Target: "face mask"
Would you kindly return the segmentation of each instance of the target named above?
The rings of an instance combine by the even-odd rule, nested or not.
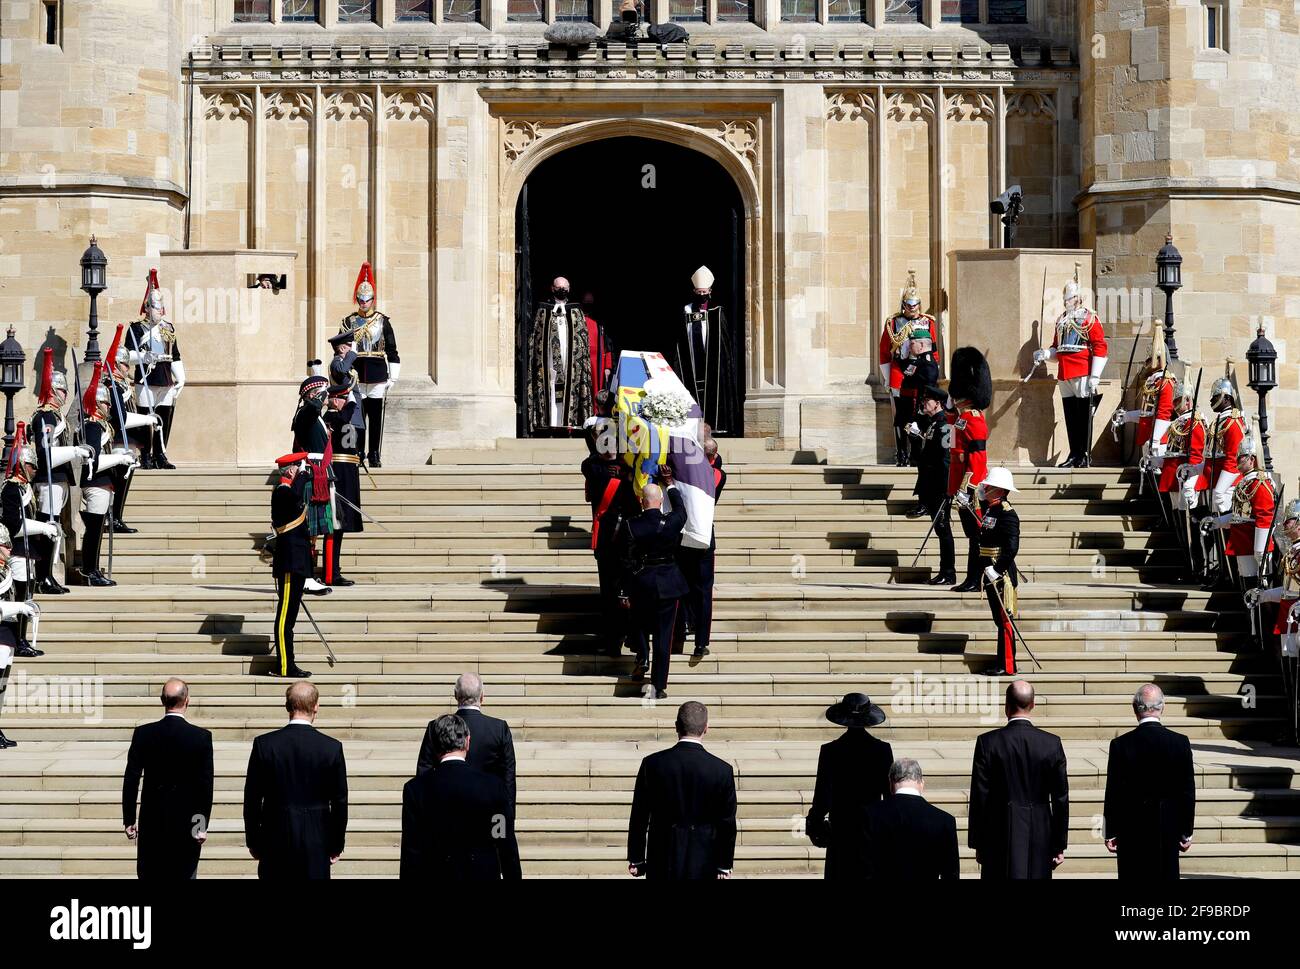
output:
[[[552,293],[553,297],[557,300],[566,300],[569,296],[569,290],[553,290]]]

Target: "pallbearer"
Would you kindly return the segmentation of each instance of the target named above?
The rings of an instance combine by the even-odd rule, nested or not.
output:
[[[597,394],[597,407],[606,413],[593,419],[586,431],[591,452],[581,463],[586,498],[592,509],[591,548],[596,562],[602,609],[601,650],[612,656],[618,657],[628,634],[628,610],[620,607],[619,592],[623,581],[622,566],[617,543],[618,534],[624,521],[639,514],[641,510],[632,482],[630,467],[617,455],[617,424],[608,414],[608,394]]]
[[[350,333],[357,358],[355,366],[358,378],[358,392],[363,401],[366,441],[363,449],[370,467],[380,467],[385,398],[399,378],[400,358],[390,318],[376,310],[376,284],[370,264],[366,261],[361,268],[354,289],[357,311],[343,319],[340,333]]]
[[[314,560],[316,542],[320,540],[322,555],[322,575],[327,577],[332,566],[335,523],[334,513],[332,439],[324,417],[329,385],[318,359],[308,362],[313,372],[301,383],[299,406],[292,423],[294,452],[304,452],[307,472],[298,476],[297,484],[303,491],[303,499],[306,504],[308,535],[312,538]],[[309,594],[320,595],[330,592],[328,585],[309,575],[303,590]]]
[[[1053,342],[1050,348],[1035,350],[1034,356],[1035,365],[1054,359],[1058,361],[1058,385],[1060,390],[1070,452],[1062,467],[1088,467],[1090,463],[1092,413],[1099,402],[1098,391],[1108,352],[1103,326],[1095,313],[1084,306],[1079,278],[1079,267],[1076,263],[1074,279],[1067,283],[1063,291],[1064,311],[1055,323]]]
[[[1275,512],[1276,490],[1271,478],[1260,470],[1251,440],[1246,438],[1238,448],[1236,463],[1240,476],[1231,495],[1231,506],[1228,512],[1206,518],[1202,525],[1204,531],[1227,529],[1226,554],[1235,558],[1239,577],[1247,588],[1257,585],[1260,561],[1273,548],[1271,534]]]
[[[43,350],[42,376],[38,408],[33,416],[29,431],[37,459],[34,485],[37,498],[37,509],[42,520],[53,525],[56,530],[55,537],[29,536],[30,542],[39,549],[37,560],[36,590],[43,594],[66,594],[69,590],[54,577],[62,536],[61,516],[75,481],[75,467],[89,450],[70,445],[71,433],[66,417],[69,401],[66,375],[53,367],[53,349],[48,347]]]
[[[158,417],[158,422],[141,426],[140,445],[140,466],[146,468],[175,469],[166,455],[176,405],[185,384],[185,372],[173,323],[166,318],[166,311],[156,269],[150,269],[146,283],[146,293],[140,309],[141,319],[132,323],[125,344],[128,362],[134,370],[135,400],[141,413]]]
[[[707,266],[701,266],[691,277],[693,296],[683,308],[683,324],[677,333],[669,362],[687,390],[699,404],[705,421],[715,434],[738,434],[742,430],[740,398],[729,323],[723,308],[714,298],[712,289],[715,278]]]
[[[330,586],[352,586],[354,581],[342,575],[340,567],[342,545],[345,534],[363,532],[364,524],[360,509],[362,505],[360,458],[360,450],[364,437],[364,419],[353,366],[356,356],[350,352],[331,361],[329,399],[325,419],[331,429],[332,461],[335,495],[335,527],[332,538],[331,551],[324,564],[325,570],[323,581]],[[345,333],[330,339],[334,342],[348,339]]]
[[[294,654],[294,629],[306,582],[311,576],[314,558],[307,523],[307,505],[302,496],[304,489],[311,486],[306,454],[302,451],[279,457],[276,462],[279,477],[271,497],[271,521],[273,532],[272,570],[276,588],[277,604],[273,637],[277,663],[271,671],[272,675],[293,678],[304,678],[312,675],[297,666]]]
[[[879,360],[882,376],[890,389],[896,446],[896,466],[903,467],[911,463],[911,444],[906,426],[916,421],[919,406],[918,391],[924,387],[937,384],[939,379],[938,356],[938,323],[933,317],[921,311],[921,300],[914,270],[909,270],[907,286],[902,290],[899,314],[885,322],[879,345]]]
[[[954,514],[959,514],[969,543],[965,580],[951,589],[957,593],[978,591],[982,588],[978,567],[980,535],[973,499],[975,487],[983,481],[987,471],[987,447],[988,429],[984,411],[991,403],[992,385],[990,369],[982,353],[973,347],[962,347],[955,351],[952,359],[949,392],[950,406],[947,410],[949,458],[947,496],[960,504]]]
[[[1016,610],[1016,594],[1018,575],[1015,561],[1020,543],[1020,522],[1016,511],[1008,500],[1008,495],[1017,491],[1011,474],[1007,468],[991,468],[979,489],[979,558],[986,597],[997,629],[998,667],[991,671],[993,675],[1016,675],[1016,639],[1011,618]]]

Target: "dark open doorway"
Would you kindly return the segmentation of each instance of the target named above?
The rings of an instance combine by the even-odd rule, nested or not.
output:
[[[526,338],[538,300],[546,300],[553,277],[568,277],[575,300],[591,291],[595,301],[588,314],[603,325],[616,348],[669,352],[692,291],[690,275],[703,264],[715,273],[714,303],[726,309],[735,365],[743,371],[745,320],[744,283],[744,207],[736,184],[722,166],[704,154],[671,143],[637,137],[618,137],[576,146],[541,163],[529,176],[519,198],[516,215],[516,398],[523,401],[525,382],[531,367]],[[744,402],[745,376],[741,371],[735,381]],[[518,435],[527,435],[522,407]]]

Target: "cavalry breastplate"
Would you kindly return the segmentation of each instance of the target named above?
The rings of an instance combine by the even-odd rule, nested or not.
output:
[[[1221,458],[1226,456],[1223,451],[1223,443],[1229,428],[1236,424],[1241,424],[1244,436],[1244,423],[1239,412],[1233,409],[1230,416],[1225,419],[1216,419],[1215,426],[1211,431],[1210,451],[1213,457]]]
[[[1089,342],[1089,314],[1084,310],[1079,310],[1073,313],[1062,314],[1056,325],[1056,346],[1058,352],[1072,353],[1087,349]]]
[[[138,343],[140,351],[148,351],[160,356],[170,355],[175,341],[174,329],[171,324],[164,322],[145,326],[138,335]]]
[[[376,311],[368,318],[355,314],[348,318],[347,327],[354,337],[354,350],[358,356],[379,356],[385,354],[386,347],[383,332],[385,317]]]

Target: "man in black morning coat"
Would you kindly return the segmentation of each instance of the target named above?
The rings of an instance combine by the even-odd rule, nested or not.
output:
[[[1164,694],[1155,684],[1145,684],[1134,694],[1133,707],[1139,723],[1135,729],[1110,741],[1104,805],[1106,847],[1117,854],[1118,878],[1162,881],[1179,879],[1179,855],[1191,847],[1195,810],[1195,779],[1189,739],[1163,726],[1160,719],[1164,706]]]
[[[516,801],[516,759],[511,731],[507,721],[482,714],[483,688],[481,677],[472,671],[459,676],[454,687],[454,698],[457,704],[456,714],[464,721],[470,733],[472,740],[466,760],[470,767],[498,778],[505,784],[512,808]],[[416,776],[437,767],[445,751],[440,749],[436,728],[439,718],[428,723],[418,756]]]
[[[1034,706],[1034,690],[1028,682],[1016,679],[1008,688],[1005,709],[1009,721],[1004,727],[982,734],[975,743],[970,791],[968,845],[976,851],[983,879],[1047,879],[1063,860],[1068,838],[1068,784],[1066,758],[1060,738],[1034,726],[1029,718]]]
[[[291,717],[289,725],[254,739],[248,766],[243,808],[246,845],[258,863],[258,878],[286,880],[325,879],[343,852],[347,822],[347,776],[342,743],[316,730],[313,723],[319,708],[319,691],[308,681],[291,684],[286,693],[286,707]]]
[[[680,706],[676,719],[677,745],[644,757],[636,778],[628,832],[629,874],[656,879],[695,880],[729,878],[734,863],[737,803],[734,772],[729,764],[705,750],[702,741],[707,729],[707,708],[694,700]]]
[[[924,776],[918,761],[908,758],[901,758],[891,765],[889,772],[891,795],[866,807],[864,826],[868,874],[872,880],[915,882],[959,879],[959,853],[956,823],[953,816],[929,803],[924,796]]]
[[[522,876],[513,818],[514,810],[504,782],[467,764],[467,753],[477,744],[461,715],[449,714],[438,718],[433,725],[436,746],[440,753],[438,766],[409,780],[403,788],[402,830],[400,876],[404,879],[474,881],[519,880]]]
[[[821,746],[812,806],[806,820],[806,833],[814,845],[826,849],[825,878],[863,879],[867,877],[866,845],[864,827],[867,808],[890,794],[888,775],[893,758],[891,745],[868,734],[865,728],[878,726],[885,721],[885,713],[864,694],[852,693],[826,710],[826,717],[831,722],[847,728],[842,736]]]
[[[123,822],[127,838],[137,842],[137,876],[142,879],[185,879],[194,878],[211,819],[214,770],[212,733],[187,722],[188,686],[184,681],[174,677],[166,682],[160,695],[166,714],[159,720],[135,727],[129,749],[122,794]],[[137,796],[143,774],[143,791],[137,816]]]

